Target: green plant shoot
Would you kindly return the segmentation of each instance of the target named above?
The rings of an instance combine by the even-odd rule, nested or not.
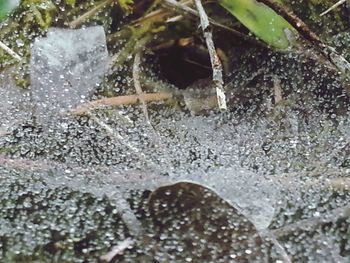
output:
[[[0,0],[0,21],[2,20],[10,13],[19,5],[20,0]]]
[[[296,30],[282,17],[269,7],[255,0],[219,0],[220,5],[222,6],[238,19],[240,22],[259,38],[269,45],[277,49],[284,50],[292,46],[293,38],[290,34],[296,34]]]

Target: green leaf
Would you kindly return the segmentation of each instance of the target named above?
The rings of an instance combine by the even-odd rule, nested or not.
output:
[[[269,45],[278,49],[287,49],[293,45],[291,35],[297,32],[283,17],[279,16],[276,12],[266,5],[255,0],[219,0],[219,3],[233,15],[246,27],[259,38]]]
[[[76,0],[65,0],[66,4],[69,5],[74,6],[76,4]]]
[[[20,0],[0,0],[0,21],[2,20],[11,12],[19,5]]]

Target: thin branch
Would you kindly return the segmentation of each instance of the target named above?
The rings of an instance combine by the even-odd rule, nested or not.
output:
[[[321,12],[320,16],[324,16],[325,15],[334,9],[346,2],[348,0],[341,0],[339,1],[326,10],[322,13]]]
[[[202,5],[201,0],[194,0],[197,9],[199,14],[201,26],[207,46],[210,57],[212,67],[213,75],[213,81],[215,85],[219,109],[223,110],[227,110],[226,99],[223,83],[223,74],[222,65],[220,60],[216,52],[214,43],[212,37],[212,33],[210,29],[208,17]]]
[[[69,27],[74,28],[75,28],[81,25],[83,22],[92,17],[102,9],[109,4],[110,4],[115,0],[106,0],[104,1],[103,1],[94,7],[93,8],[69,23]]]
[[[22,58],[14,51],[10,48],[4,43],[1,40],[0,43],[0,48],[1,48],[6,52],[12,57],[16,60],[20,62],[22,61]]]

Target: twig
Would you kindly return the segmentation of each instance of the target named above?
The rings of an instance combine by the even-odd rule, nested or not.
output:
[[[140,103],[140,97],[142,97],[143,101],[148,102],[164,101],[172,98],[172,94],[163,92],[159,92],[157,93],[145,93],[141,95],[127,95],[100,99],[88,102],[80,105],[76,108],[69,112],[69,114],[74,115],[81,115],[85,114],[90,111],[99,108],[109,106],[118,106],[135,104]]]
[[[115,0],[107,0],[103,1],[94,7],[93,8],[69,23],[69,27],[74,28],[78,27],[79,26],[86,20],[92,17],[93,16],[103,8],[107,5],[113,2]]]
[[[341,0],[339,1],[333,5],[325,11],[324,12],[320,14],[320,16],[324,16],[325,15],[334,9],[346,2],[348,0]]]
[[[22,61],[22,58],[14,51],[1,41],[0,42],[0,48],[1,48],[11,56],[15,59],[20,62]]]
[[[199,14],[201,26],[207,46],[210,57],[213,73],[213,81],[215,85],[219,109],[223,110],[227,110],[226,99],[223,84],[223,75],[221,62],[216,52],[214,43],[212,37],[212,33],[210,29],[208,16],[207,16],[200,0],[194,0],[197,9]]]
[[[125,250],[131,246],[135,243],[135,240],[131,239],[132,238],[127,238],[119,243],[119,244],[113,247],[112,247],[111,251],[104,255],[100,257],[101,260],[107,262],[111,262],[116,255],[120,254]]]

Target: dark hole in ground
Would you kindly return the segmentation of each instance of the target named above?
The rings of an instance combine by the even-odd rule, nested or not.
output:
[[[183,47],[181,46],[175,45],[170,47],[162,49],[157,51],[154,56],[157,62],[160,75],[162,78],[177,86],[178,88],[183,89],[199,79],[204,79],[210,77],[212,73],[211,67],[210,60],[207,50],[203,47],[192,45],[187,46]]]

